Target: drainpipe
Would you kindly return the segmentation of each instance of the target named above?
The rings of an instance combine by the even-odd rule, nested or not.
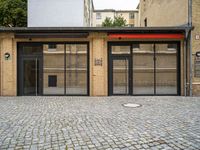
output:
[[[188,31],[187,29],[185,33],[184,44],[184,71],[185,69],[184,74],[184,95],[187,96],[187,90],[188,86],[187,81],[187,47],[188,35]]]
[[[190,28],[189,35],[189,43],[188,41],[189,46],[190,56],[189,55],[190,59],[190,76],[189,74],[190,78],[190,85],[189,90],[190,88],[189,95],[192,96],[193,96],[193,84],[192,86],[193,82],[193,70],[192,59],[193,61],[192,52],[192,33]],[[191,29],[192,26],[192,0],[188,0],[188,24]]]

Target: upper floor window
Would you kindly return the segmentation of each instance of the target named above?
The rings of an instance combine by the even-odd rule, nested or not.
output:
[[[56,51],[57,45],[55,44],[48,44],[48,51]]]
[[[134,13],[130,13],[129,15],[129,19],[134,19]]]
[[[96,19],[101,19],[101,13],[99,12],[97,13],[96,14]]]

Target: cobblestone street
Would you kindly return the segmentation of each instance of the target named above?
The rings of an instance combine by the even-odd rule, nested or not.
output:
[[[85,97],[15,97],[11,98],[5,97],[0,97],[0,150],[8,149],[11,150],[18,150],[29,149],[33,150],[42,149],[68,150],[72,149],[79,150],[95,149],[100,150],[110,150],[149,149],[163,149],[167,150],[180,149],[196,150],[200,149],[200,98],[170,97]],[[133,108],[127,108],[121,105],[128,102],[131,103],[141,104],[143,107]]]

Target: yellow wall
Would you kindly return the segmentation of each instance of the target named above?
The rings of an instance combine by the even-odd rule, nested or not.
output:
[[[186,24],[188,21],[188,0],[149,0],[143,1],[145,0],[140,0],[139,15],[140,15],[139,18],[140,26],[143,27],[144,27],[144,21],[146,17],[148,26],[178,26]]]
[[[16,58],[16,43],[14,42],[14,38],[13,34],[1,34],[0,36],[1,46],[0,44],[1,54],[1,95],[6,96],[15,96],[16,94],[16,78],[16,65],[17,67]],[[6,53],[10,53],[11,55],[10,59],[9,60],[5,60],[5,56],[3,55]]]

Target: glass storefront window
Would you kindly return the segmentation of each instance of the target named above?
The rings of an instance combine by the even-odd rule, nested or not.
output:
[[[133,47],[132,53],[133,51],[133,94],[137,95],[138,94],[161,95],[172,94],[176,95],[178,91],[177,86],[178,79],[177,78],[177,70],[178,72],[177,63],[177,53],[178,45],[175,43],[163,43],[159,44],[140,44],[139,46],[135,45],[131,46]]]
[[[132,46],[133,48],[133,94],[135,95],[139,95],[146,94],[153,95],[154,93],[154,55],[153,44],[136,44]]]
[[[66,94],[69,95],[86,95],[87,93],[87,45],[85,44],[66,44]]]
[[[112,46],[111,49],[112,50],[111,53],[114,54],[130,54],[130,46]]]
[[[64,44],[58,44],[52,48],[54,48],[54,50],[49,50],[49,44],[44,44],[43,47],[43,94],[48,95],[63,95],[64,93],[64,63]]]
[[[41,52],[42,47],[39,45],[25,45],[24,47],[23,45],[22,53],[21,51],[22,55],[36,55],[41,54],[42,50]]]
[[[177,44],[157,44],[155,45],[156,59],[156,94],[177,94]]]
[[[128,59],[124,59],[120,60],[113,60],[113,94],[121,94],[128,95],[129,93],[129,63]]]

